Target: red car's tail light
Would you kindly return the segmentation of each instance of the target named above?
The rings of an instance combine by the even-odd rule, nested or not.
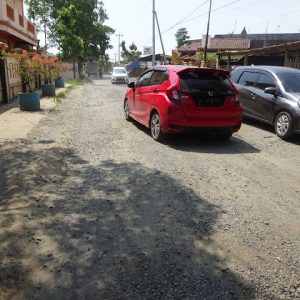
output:
[[[233,96],[233,101],[235,104],[239,104],[240,103],[239,98],[239,92],[231,80],[229,78],[229,81],[235,94],[234,98]]]
[[[241,102],[239,100],[239,94],[237,93],[234,98],[234,102],[237,103]]]
[[[176,88],[176,85],[174,85],[172,86],[166,90],[166,94],[171,101],[176,104],[179,104],[180,103],[180,99],[179,94]]]

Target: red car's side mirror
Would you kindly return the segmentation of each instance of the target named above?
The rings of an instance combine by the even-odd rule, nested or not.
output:
[[[135,83],[134,82],[130,82],[128,85],[129,88],[135,89]]]

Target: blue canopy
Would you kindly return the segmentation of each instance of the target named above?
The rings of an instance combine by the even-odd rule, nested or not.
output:
[[[126,65],[126,67],[132,69],[136,69],[140,68],[140,62],[137,60],[135,60],[130,63],[131,64]]]

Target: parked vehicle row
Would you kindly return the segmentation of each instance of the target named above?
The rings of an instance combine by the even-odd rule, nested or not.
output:
[[[238,67],[230,74],[226,70],[193,67],[187,66],[160,66],[145,71],[135,82],[131,82],[124,98],[124,111],[126,120],[133,119],[149,128],[152,136],[156,140],[162,140],[167,133],[189,131],[206,131],[225,139],[230,138],[232,134],[240,129],[243,115],[274,125],[275,131],[278,136],[285,139],[296,133],[300,133],[300,70],[280,67]]]

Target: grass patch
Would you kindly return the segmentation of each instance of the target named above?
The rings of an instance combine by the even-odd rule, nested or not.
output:
[[[82,85],[86,83],[88,83],[88,81],[83,79],[69,79],[71,80],[66,80],[65,82],[66,84],[71,86],[74,87],[72,86]]]
[[[64,99],[70,91],[73,88],[79,85],[82,85],[87,83],[87,81],[86,80],[72,79],[70,80],[66,80],[65,82],[65,86],[64,90],[56,95],[54,99],[55,103],[61,103],[62,99]]]

